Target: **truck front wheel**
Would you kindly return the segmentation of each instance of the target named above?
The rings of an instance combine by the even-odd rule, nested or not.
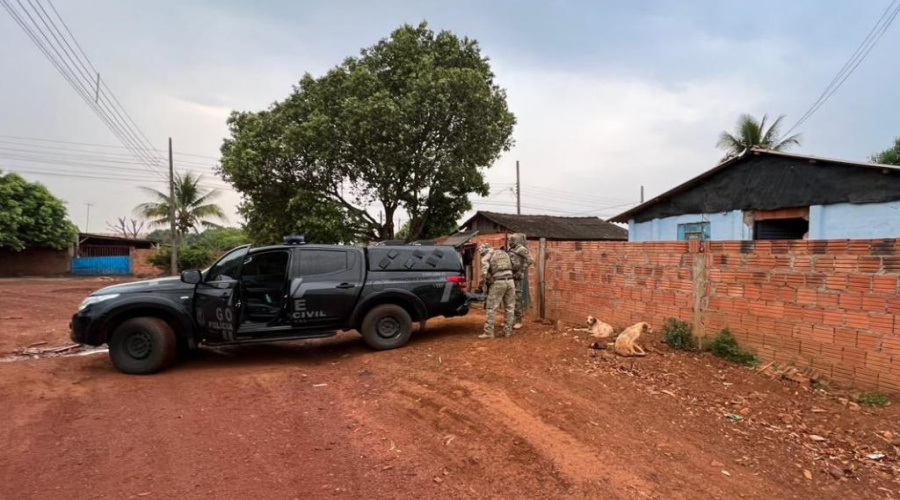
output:
[[[400,306],[389,304],[385,304],[374,308],[366,314],[361,326],[361,331],[364,341],[372,348],[378,350],[394,349],[402,346],[408,342],[412,332],[412,321],[408,312]]]
[[[112,362],[116,368],[125,373],[134,374],[148,374],[157,372],[169,366],[175,359],[177,352],[177,340],[172,328],[163,320],[152,317],[140,317],[127,320],[116,328],[109,340],[109,354]]]

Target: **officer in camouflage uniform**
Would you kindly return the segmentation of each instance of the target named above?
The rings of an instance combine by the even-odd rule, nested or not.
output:
[[[509,253],[511,261],[516,296],[515,309],[515,320],[514,329],[520,329],[522,326],[523,318],[525,311],[524,288],[524,279],[534,262],[525,243],[525,234],[517,233],[509,236],[509,244],[510,248]]]
[[[494,327],[496,318],[497,308],[502,304],[505,310],[503,334],[507,337],[512,333],[511,324],[515,314],[515,292],[511,262],[507,253],[503,251],[496,251],[487,243],[481,245],[480,252],[482,256],[481,267],[481,287],[488,286],[486,305],[486,320],[484,331],[478,338],[483,339],[494,338]]]

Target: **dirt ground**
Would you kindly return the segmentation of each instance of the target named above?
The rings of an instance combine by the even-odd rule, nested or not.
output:
[[[590,341],[533,322],[511,339],[475,340],[482,318],[475,312],[467,318],[434,321],[404,349],[373,353],[351,331],[330,339],[202,351],[164,373],[143,377],[116,373],[105,355],[0,362],[0,498],[276,498],[811,498],[900,498],[900,411],[897,404],[881,409],[854,409],[836,394],[809,389],[707,356],[670,352],[660,345],[645,359],[624,359],[588,347]],[[0,280],[0,319],[0,333],[2,350],[37,340],[65,343],[68,317],[89,288],[106,285],[95,281]]]

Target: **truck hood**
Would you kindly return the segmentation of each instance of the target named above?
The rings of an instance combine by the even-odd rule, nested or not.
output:
[[[147,293],[167,291],[177,291],[181,290],[186,291],[193,290],[194,285],[182,282],[179,277],[167,277],[126,283],[108,286],[95,291],[91,295],[119,294],[134,293]]]

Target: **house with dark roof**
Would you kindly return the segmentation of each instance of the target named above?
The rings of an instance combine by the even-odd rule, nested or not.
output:
[[[823,158],[752,148],[660,195],[611,219],[629,226],[629,241],[714,240],[818,239],[871,239],[900,237],[900,168],[888,165]]]
[[[461,230],[469,232],[476,232],[481,235],[492,234],[517,233],[524,233],[528,239],[533,240],[544,238],[548,240],[567,241],[624,241],[628,239],[628,233],[626,229],[605,221],[597,217],[566,217],[542,215],[522,215],[479,211],[461,225]]]

